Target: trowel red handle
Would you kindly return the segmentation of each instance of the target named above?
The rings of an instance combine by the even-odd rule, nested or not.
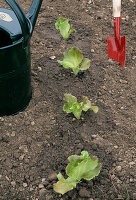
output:
[[[121,43],[120,30],[121,17],[114,17],[114,33],[116,42],[118,46],[118,48],[121,48]]]
[[[114,24],[114,32],[116,43],[117,44],[119,49],[121,48],[121,44],[120,31],[120,27],[121,19],[120,15],[121,11],[121,0],[113,0],[113,10]]]

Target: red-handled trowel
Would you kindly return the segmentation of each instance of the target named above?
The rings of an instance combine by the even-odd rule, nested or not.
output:
[[[114,37],[109,36],[108,35],[107,40],[108,56],[118,62],[119,62],[122,67],[124,67],[125,63],[126,55],[126,38],[125,36],[121,37],[120,34],[120,25],[121,19],[120,15],[121,9],[121,0],[113,0],[113,9],[114,25]]]

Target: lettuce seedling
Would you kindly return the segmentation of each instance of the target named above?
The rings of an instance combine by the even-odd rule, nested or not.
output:
[[[70,94],[64,94],[64,100],[68,103],[64,104],[63,108],[63,112],[64,111],[67,113],[73,113],[76,118],[79,119],[80,119],[80,118],[82,111],[86,111],[85,112],[89,110],[90,109],[95,113],[99,112],[98,111],[98,107],[97,106],[93,106],[92,107],[91,102],[87,97],[83,96],[83,102],[79,103],[77,102],[77,98],[74,96]]]
[[[68,19],[64,18],[61,18],[57,19],[57,20],[55,24],[55,28],[60,31],[60,33],[65,40],[67,40],[72,32],[76,32],[75,31],[72,27],[72,25],[70,25]]]
[[[74,74],[77,75],[80,70],[83,71],[83,70],[87,70],[90,66],[90,60],[88,58],[84,58],[83,60],[83,55],[81,51],[77,48],[75,47],[71,47],[73,48],[68,49],[63,53],[64,59],[62,61],[58,60],[58,63],[62,65],[63,67],[67,69],[67,68],[71,68],[72,69]],[[81,63],[82,61],[82,65]]]
[[[66,180],[60,172],[57,176],[59,181],[53,185],[53,188],[55,192],[62,194],[64,194],[69,191],[76,187],[76,185],[82,180],[80,179],[90,180],[99,175],[101,169],[101,165],[99,161],[94,157],[89,155],[87,151],[82,151],[80,156],[76,155],[70,155],[72,156],[68,157],[69,163],[66,168],[66,173],[68,176],[68,178]]]

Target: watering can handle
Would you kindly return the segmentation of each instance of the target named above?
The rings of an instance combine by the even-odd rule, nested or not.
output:
[[[34,29],[35,24],[37,19],[38,14],[43,0],[33,0],[33,1],[30,7],[29,11],[26,15],[27,19],[28,17],[30,21],[31,21],[33,29]]]
[[[121,7],[121,0],[113,0],[113,17],[120,17]]]
[[[24,37],[24,41],[26,41],[30,35],[30,33],[27,20],[25,15],[21,8],[18,4],[16,0],[6,0],[7,3],[12,9],[19,21],[22,31],[23,37]]]

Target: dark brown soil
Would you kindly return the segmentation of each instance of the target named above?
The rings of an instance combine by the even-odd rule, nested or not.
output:
[[[127,41],[126,63],[124,71],[117,62],[113,61],[107,57],[107,35],[113,35],[112,14],[112,8],[111,1],[107,0],[72,0],[61,1],[45,0],[43,3],[31,42],[32,64],[32,75],[33,97],[27,109],[15,116],[1,117],[0,120],[0,200],[87,200],[136,200],[136,81],[136,4],[135,0],[124,0],[122,3],[122,13],[121,34],[126,35]],[[98,157],[103,166],[100,175],[91,181],[83,181],[73,190],[63,195],[59,195],[53,191],[53,183],[56,182],[56,173],[61,172],[64,174],[68,156],[75,154],[80,154],[81,150],[86,150],[91,154]],[[56,61],[63,58],[62,53],[66,48],[76,46],[83,52],[84,56],[91,60],[91,68],[85,72],[82,79],[75,77],[71,71],[62,68]],[[62,108],[64,103],[63,98],[65,93],[70,93],[78,98],[79,102],[83,95],[92,100],[92,103],[99,106],[99,111],[97,115],[90,111],[83,113],[81,120],[75,120],[72,114],[70,115],[64,113]],[[72,34],[68,40],[64,41],[54,26],[55,22],[60,17],[67,17],[73,25],[77,32]],[[23,4],[20,0],[22,6],[26,12],[31,4],[30,0],[25,0]],[[5,5],[4,0],[0,6]]]

